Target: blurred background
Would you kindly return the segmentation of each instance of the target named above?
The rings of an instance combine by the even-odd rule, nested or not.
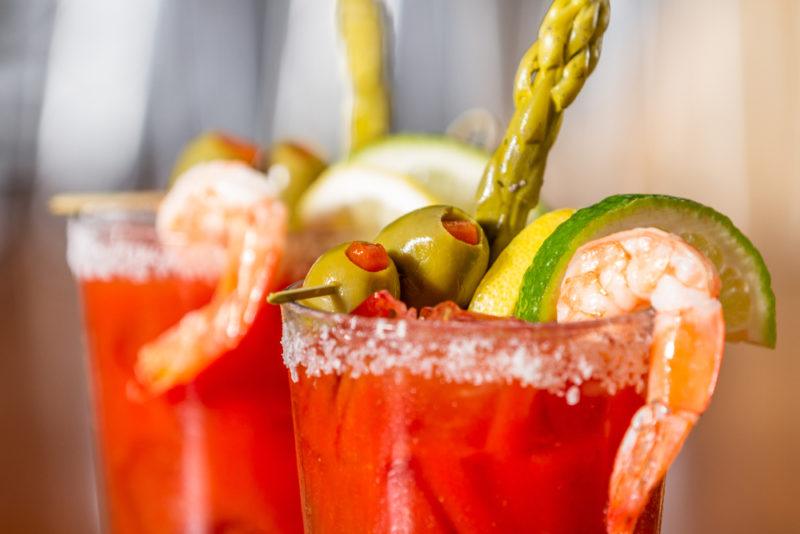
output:
[[[163,187],[180,146],[203,130],[215,128],[266,143],[289,135],[309,140],[335,158],[342,139],[342,84],[331,0],[204,1],[4,0],[0,4],[0,436],[0,532],[89,533],[97,531],[88,396],[82,358],[79,305],[64,258],[64,221],[47,215],[44,201],[55,191],[112,190]],[[727,213],[759,246],[772,270],[778,301],[778,351],[730,345],[715,399],[672,471],[668,482],[665,533],[800,533],[800,397],[795,392],[800,373],[800,303],[800,1],[783,0],[612,0],[612,19],[599,68],[567,116],[548,168],[544,196],[551,205],[581,206],[617,192],[659,192],[691,197]],[[392,82],[395,130],[441,131],[464,110],[480,105],[505,122],[512,112],[511,83],[518,60],[532,41],[547,2],[540,0],[384,0],[393,23]]]

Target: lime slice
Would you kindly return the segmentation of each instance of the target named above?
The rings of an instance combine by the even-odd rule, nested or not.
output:
[[[340,241],[351,240],[372,240],[384,226],[406,213],[422,207],[441,203],[436,197],[423,189],[410,177],[361,164],[343,163],[331,167],[321,174],[302,196],[297,204],[297,214],[300,223],[305,227],[320,229],[339,235]]]
[[[502,317],[513,316],[525,273],[542,244],[551,233],[575,212],[571,209],[561,209],[542,215],[520,232],[502,252],[484,276],[474,294],[469,307],[470,311]]]
[[[709,258],[717,268],[722,280],[720,299],[725,317],[727,339],[733,341],[745,341],[774,348],[776,335],[775,302],[770,275],[760,254],[750,241],[733,225],[729,218],[707,206],[685,199],[660,195],[619,195],[607,198],[599,203],[578,211],[546,239],[526,272],[515,312],[515,316],[531,321],[550,321],[555,319],[557,298],[566,268],[577,248],[588,242],[620,231],[641,227],[654,227],[679,235]]]
[[[405,134],[387,137],[367,146],[351,155],[350,161],[409,176],[420,186],[438,198],[440,202],[458,207],[472,214],[475,210],[475,201],[474,196],[490,155],[486,152],[470,145],[445,136],[417,134]]]

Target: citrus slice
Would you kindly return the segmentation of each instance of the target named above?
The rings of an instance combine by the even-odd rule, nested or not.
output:
[[[482,279],[470,303],[469,310],[475,312],[502,317],[513,316],[525,272],[542,244],[551,233],[575,212],[571,209],[561,209],[541,215],[520,232],[503,251]]]
[[[590,241],[621,231],[641,227],[654,227],[679,235],[705,255],[716,267],[723,282],[720,297],[725,317],[727,339],[733,341],[745,341],[774,348],[776,335],[775,298],[771,286],[771,278],[763,259],[757,249],[733,224],[729,218],[709,207],[687,199],[661,195],[616,195],[578,211],[551,234],[542,245],[525,274],[515,313],[517,317],[530,321],[551,321],[555,319],[557,298],[567,265],[577,248]]]
[[[442,202],[462,209],[472,214],[475,209],[474,195],[489,159],[488,153],[473,146],[445,136],[418,134],[402,134],[388,137],[367,146],[351,155],[350,161],[371,166],[411,177],[417,185],[428,191]]]
[[[305,191],[297,206],[297,215],[301,225],[338,234],[340,240],[371,240],[386,225],[402,215],[421,207],[440,203],[438,199],[418,185],[416,181],[407,176],[361,164],[343,163],[329,168]]]

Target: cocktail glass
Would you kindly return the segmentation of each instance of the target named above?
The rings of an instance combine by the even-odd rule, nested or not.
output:
[[[373,318],[322,313],[293,303],[282,306],[284,359],[292,377],[291,392],[304,521],[307,532],[497,532],[604,533],[609,480],[616,452],[635,411],[642,405],[653,316],[648,311],[597,322],[534,325],[510,320],[455,322]],[[639,521],[637,533],[660,531],[662,493],[659,489]]]
[[[297,532],[302,530],[286,371],[280,363],[280,320],[278,307],[264,304],[250,331],[237,348],[221,356],[192,381],[155,396],[136,380],[134,367],[140,347],[211,299],[224,259],[224,251],[198,246],[181,250],[163,249],[156,238],[153,213],[120,212],[81,216],[68,222],[68,259],[82,296],[99,458],[98,464],[106,530],[116,533]]]

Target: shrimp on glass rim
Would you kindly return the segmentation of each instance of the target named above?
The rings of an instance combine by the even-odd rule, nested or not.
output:
[[[225,250],[227,260],[211,301],[203,307],[188,313],[174,326],[140,349],[136,366],[136,376],[150,393],[157,394],[177,385],[187,383],[222,354],[236,347],[250,328],[268,291],[275,288],[286,243],[287,225],[287,210],[277,197],[281,185],[243,163],[230,161],[215,161],[194,166],[179,178],[159,206],[156,225],[159,238],[165,247],[178,249],[194,245],[214,245]]]
[[[654,228],[640,228],[617,233],[588,243],[579,248],[568,265],[557,304],[558,322],[597,319],[652,308],[655,312],[655,318],[645,405],[635,414],[617,453],[610,482],[607,530],[612,534],[632,532],[654,488],[661,482],[692,428],[706,408],[713,393],[723,355],[725,329],[721,304],[717,299],[721,285],[716,269],[709,260],[679,237]]]

